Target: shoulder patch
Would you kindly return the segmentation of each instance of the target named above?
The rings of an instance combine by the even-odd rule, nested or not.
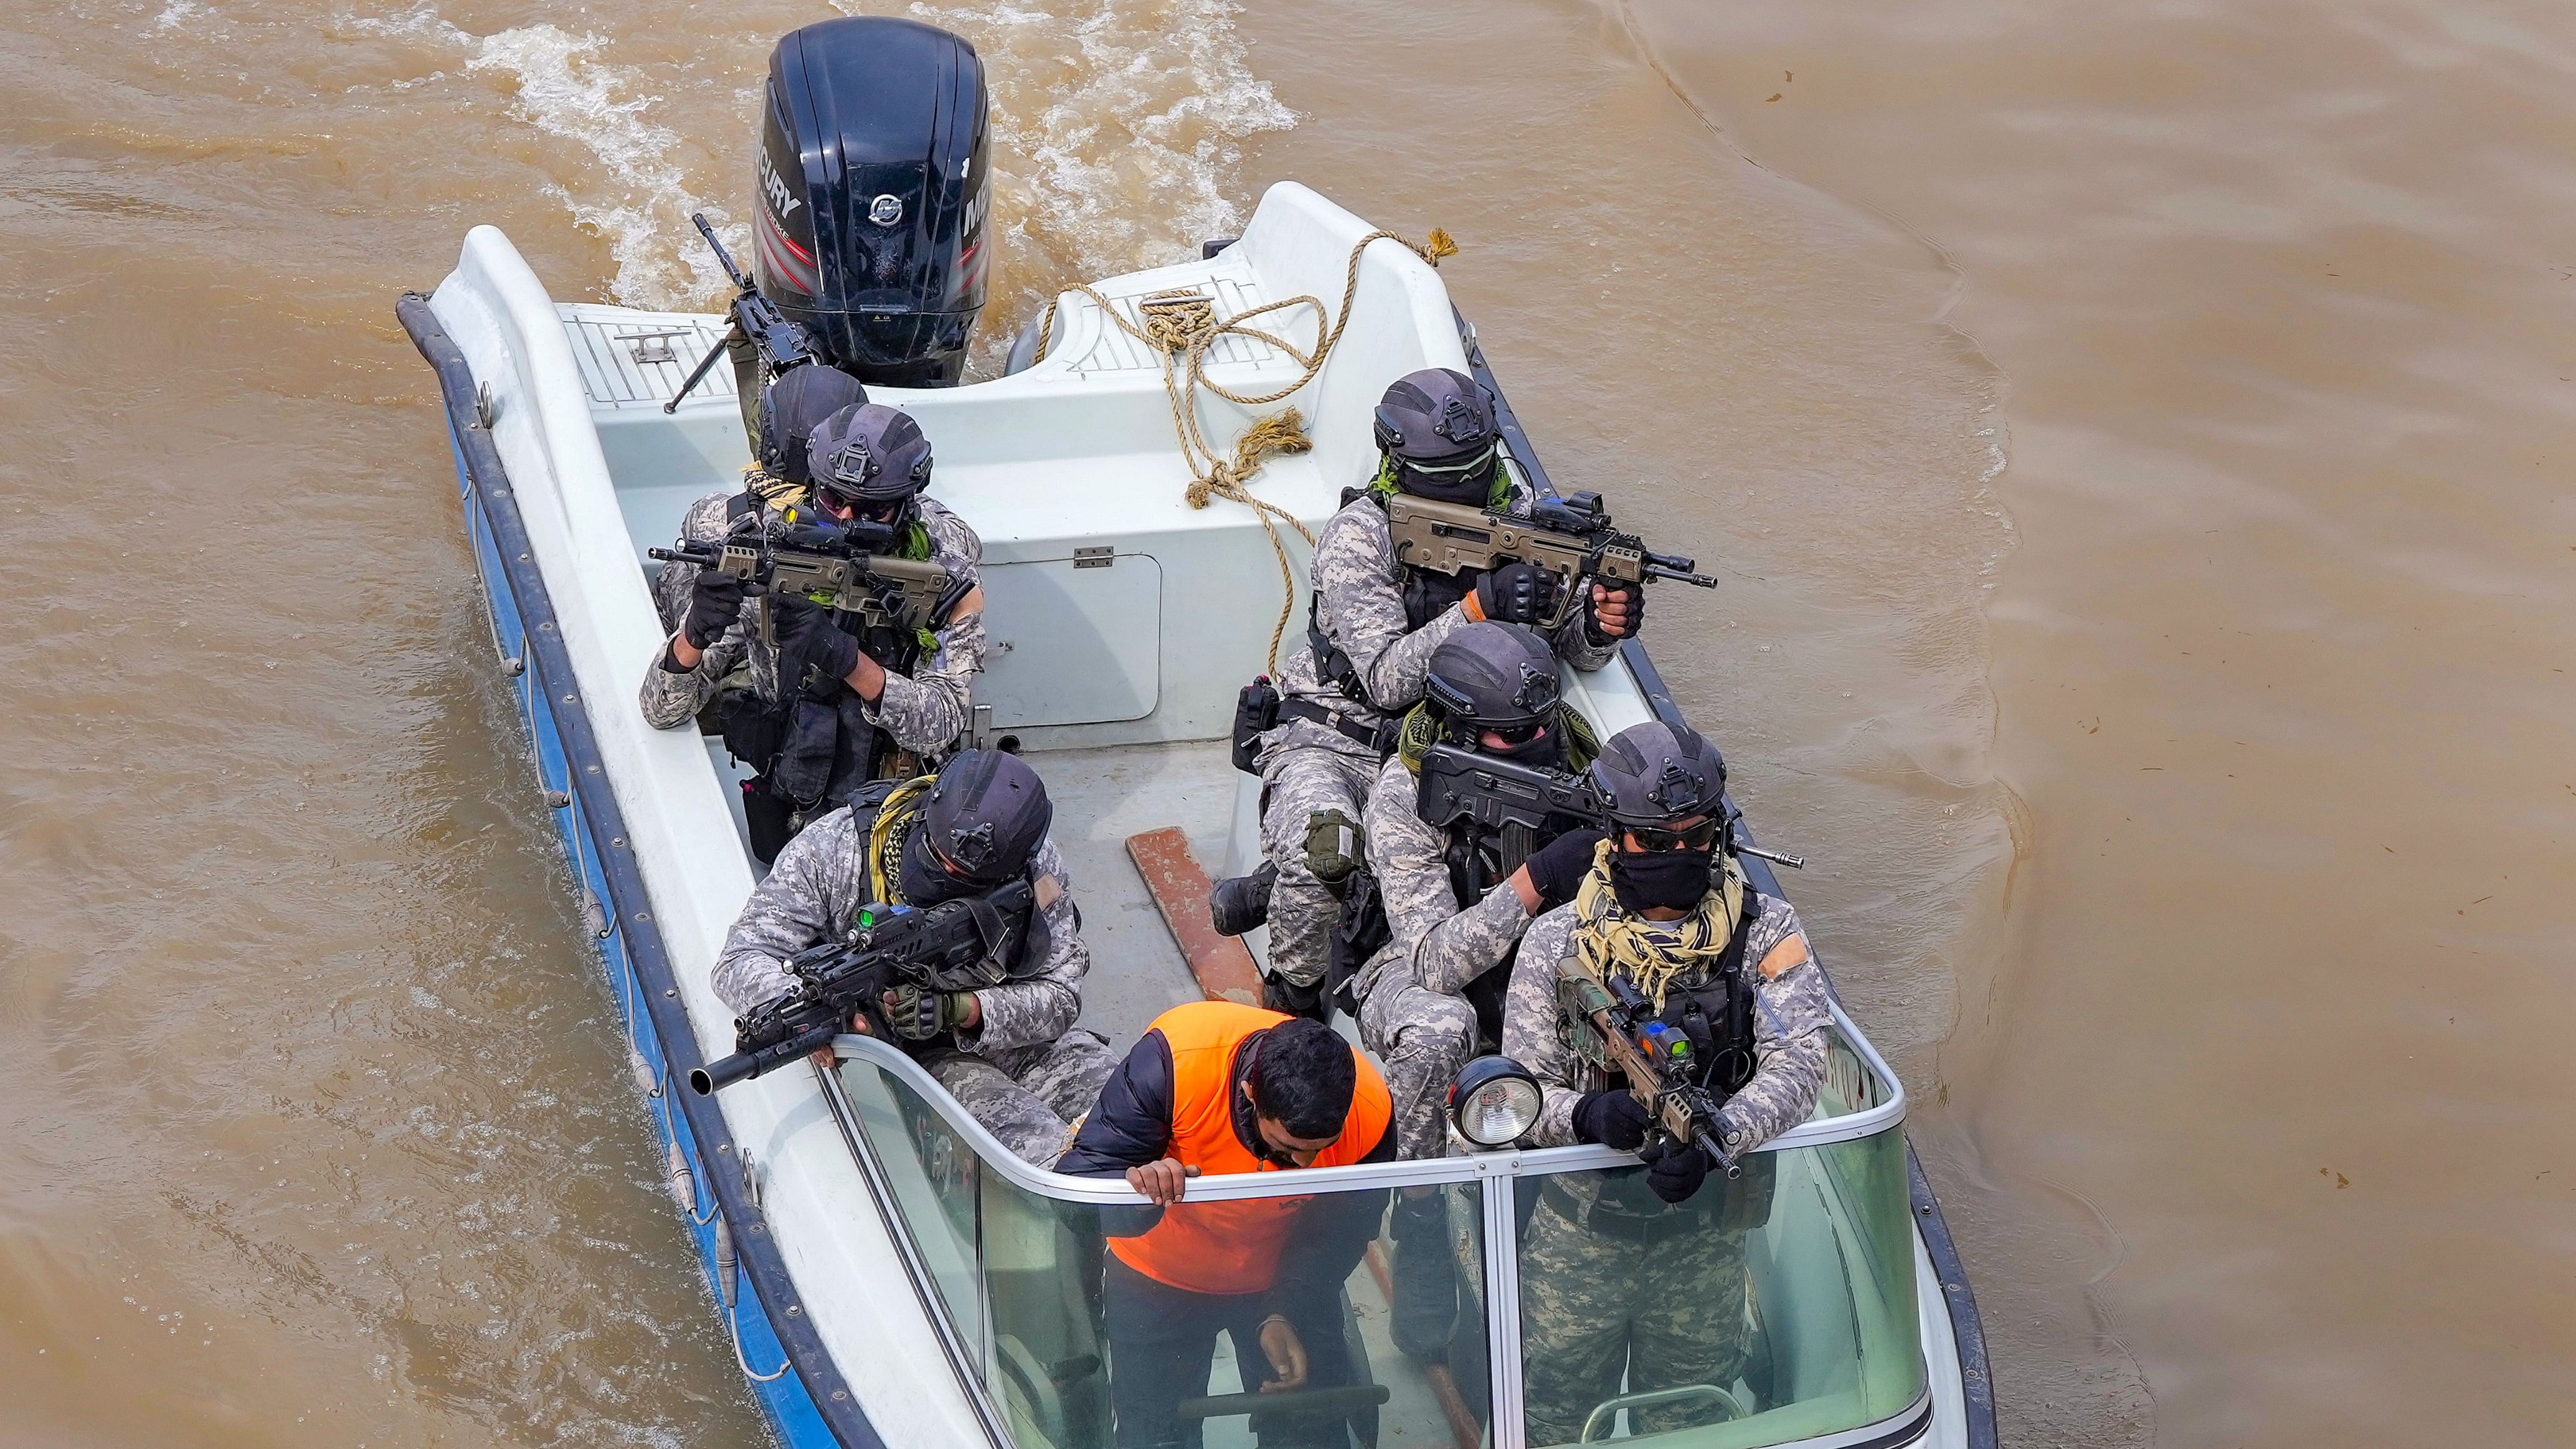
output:
[[[1766,980],[1774,980],[1809,959],[1809,953],[1802,933],[1793,933],[1780,941],[1763,957],[1758,967],[1760,975]]]
[[[1050,909],[1064,897],[1065,889],[1060,879],[1051,873],[1039,876],[1033,891],[1033,897],[1036,907],[1041,910]]]

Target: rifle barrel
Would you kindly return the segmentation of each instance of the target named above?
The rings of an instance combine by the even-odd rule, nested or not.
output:
[[[1753,856],[1790,869],[1803,869],[1807,861],[1802,856],[1739,844],[1735,848],[1737,854]]]
[[[1717,1167],[1725,1178],[1732,1180],[1741,1176],[1742,1169],[1737,1160],[1717,1143],[1712,1134],[1704,1130],[1694,1132],[1695,1143]]]

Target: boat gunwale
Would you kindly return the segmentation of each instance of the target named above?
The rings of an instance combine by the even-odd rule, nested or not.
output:
[[[800,1302],[801,1294],[745,1176],[718,1104],[675,1086],[704,1061],[635,856],[586,711],[570,652],[505,467],[478,406],[479,394],[471,366],[422,293],[406,290],[397,300],[397,318],[438,378],[448,431],[493,541],[522,629],[522,664],[537,683],[568,765],[568,786],[593,834],[605,830],[609,848],[593,850],[610,897],[602,940],[612,931],[623,936],[627,966],[643,988],[644,1020],[666,1065],[664,1100],[690,1131],[696,1164],[716,1197],[718,1217],[729,1226],[738,1264],[815,1413],[837,1441],[851,1449],[887,1449]],[[773,1409],[767,1416],[784,1438],[786,1429]]]

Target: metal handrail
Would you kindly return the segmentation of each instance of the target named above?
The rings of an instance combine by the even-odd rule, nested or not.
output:
[[[1210,1202],[1311,1194],[1342,1189],[1377,1189],[1546,1175],[1636,1166],[1636,1155],[1597,1145],[1510,1149],[1433,1159],[1224,1175],[1192,1180],[1185,1201]],[[903,1081],[985,1164],[1015,1186],[1051,1200],[1098,1205],[1136,1205],[1147,1201],[1119,1179],[1065,1175],[1032,1165],[1005,1147],[991,1131],[965,1111],[926,1069],[895,1045],[874,1036],[846,1034],[833,1041],[839,1056],[862,1061]],[[1885,1101],[1859,1112],[1802,1124],[1754,1150],[1779,1152],[1869,1137],[1901,1125],[1909,1106],[1904,1087],[1836,1002],[1830,1007],[1836,1025],[1888,1095]]]

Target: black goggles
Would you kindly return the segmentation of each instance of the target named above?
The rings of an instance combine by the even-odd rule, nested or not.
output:
[[[872,521],[889,522],[898,516],[912,496],[908,493],[889,498],[870,498],[848,491],[827,480],[817,480],[813,490],[817,504],[837,514],[845,511]]]
[[[1660,853],[1679,850],[1706,851],[1713,849],[1725,832],[1725,821],[1713,816],[1694,825],[1680,829],[1645,826],[1626,826],[1627,833],[1633,835],[1647,853]]]

